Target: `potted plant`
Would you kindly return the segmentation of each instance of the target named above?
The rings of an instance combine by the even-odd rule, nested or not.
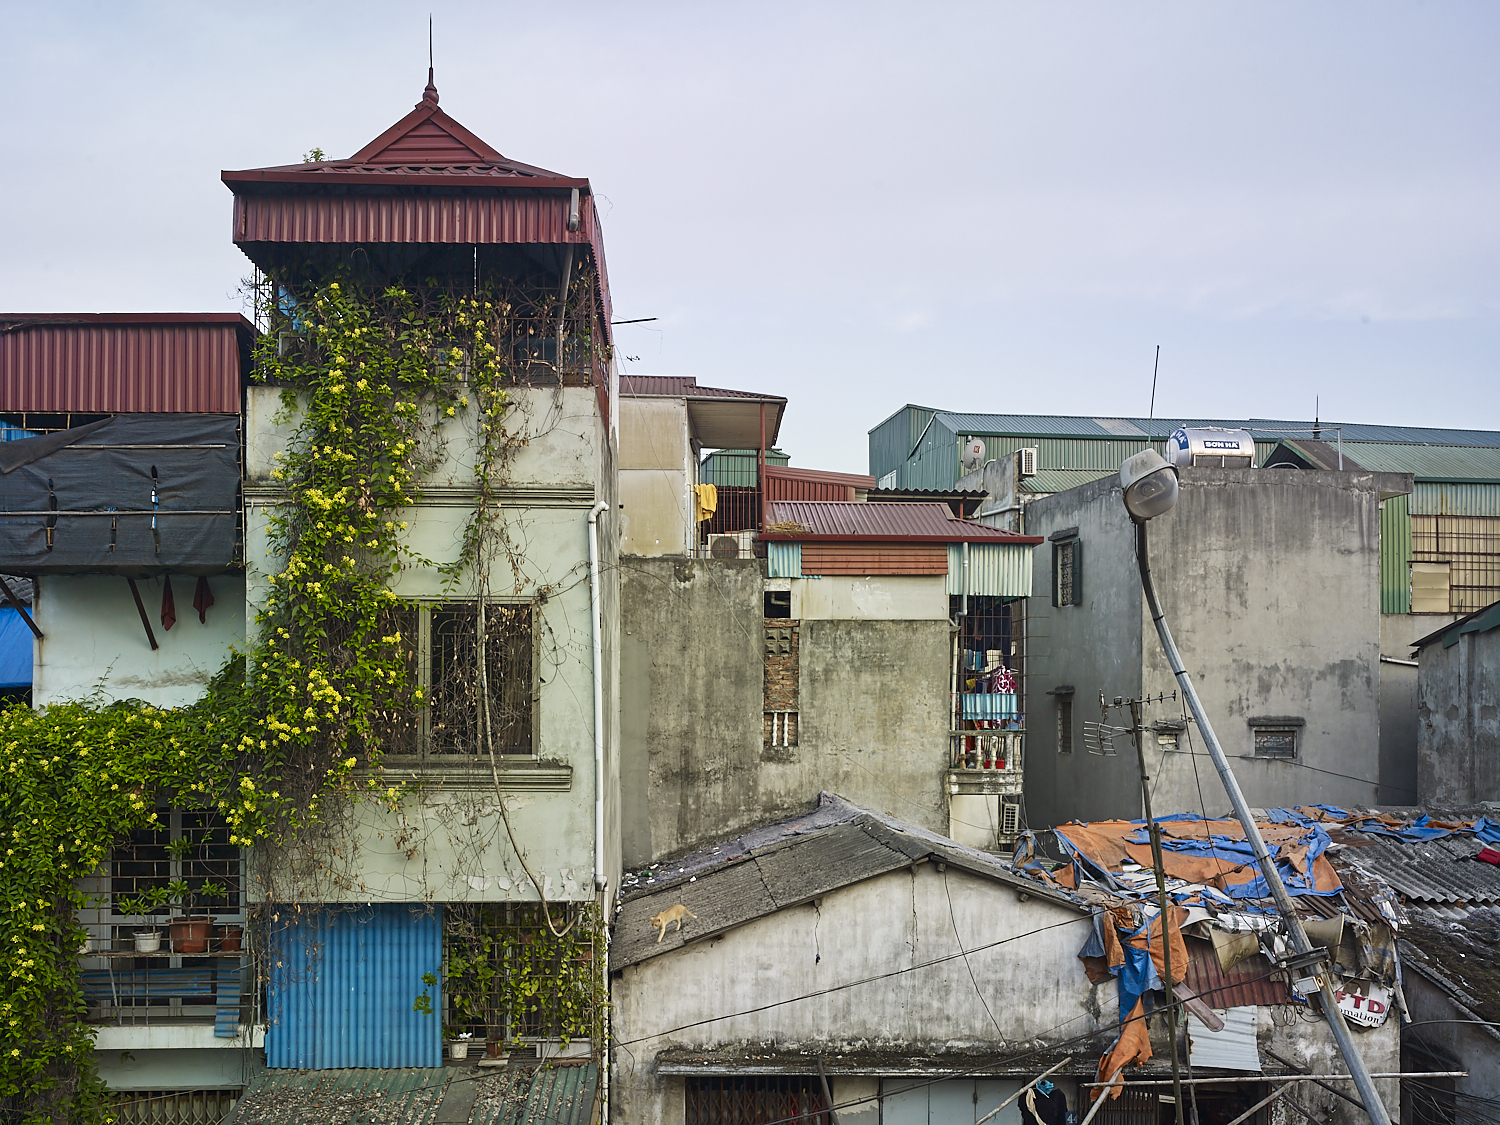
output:
[[[448,1045],[450,1059],[457,1061],[467,1060],[472,1033],[468,1031],[459,1032],[454,1035],[451,1028]]]
[[[171,919],[169,924],[173,953],[203,953],[207,951],[213,923],[212,917],[206,914],[194,914],[194,907],[199,899],[227,898],[228,890],[224,885],[206,880],[194,888],[184,878],[173,879],[164,889],[165,896],[181,914]]]
[[[238,952],[242,949],[243,927],[239,925],[225,925],[216,928],[220,951],[226,952]]]
[[[115,904],[116,910],[124,916],[148,918],[147,924],[134,932],[134,942],[136,953],[157,953],[161,948],[161,927],[149,921],[158,915],[167,897],[165,888],[158,887],[134,896],[121,897]]]

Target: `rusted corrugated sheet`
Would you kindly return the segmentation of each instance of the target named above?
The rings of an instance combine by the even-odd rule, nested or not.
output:
[[[825,538],[941,543],[969,541],[986,542],[1041,543],[1041,538],[1023,536],[955,518],[947,504],[937,502],[895,503],[783,500],[770,503],[767,522],[801,526],[807,530],[786,535],[804,542]],[[943,570],[936,573],[946,573],[946,554]]]
[[[1228,971],[1223,970],[1211,943],[1194,939],[1187,942],[1189,957],[1186,972],[1186,983],[1209,1007],[1218,1009],[1255,1005],[1275,1005],[1293,1002],[1292,994],[1284,981],[1272,978],[1274,968],[1264,955],[1257,953],[1235,965]]]
[[[179,317],[80,315],[36,317],[0,315],[0,410],[8,412],[157,413],[239,414],[245,350],[255,330],[238,314],[207,314]]]
[[[430,195],[300,194],[278,195],[236,194],[234,213],[234,240],[238,243],[319,243],[594,244],[594,208],[582,208],[580,230],[567,230],[569,203],[567,195]]]
[[[948,568],[947,547],[941,544],[905,543],[878,544],[874,543],[803,542],[802,547],[802,572],[806,575],[946,575]]]
[[[874,478],[866,475],[849,474],[767,465],[767,496],[771,501],[786,500],[817,500],[854,501],[856,490],[868,490],[874,487]]]

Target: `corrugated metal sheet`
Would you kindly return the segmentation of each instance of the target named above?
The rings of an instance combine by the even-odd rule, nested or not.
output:
[[[968,548],[967,592],[974,595],[998,597],[1030,597],[1033,577],[1033,547],[1026,545],[970,544]],[[955,596],[964,593],[963,544],[949,544],[948,549],[948,593]]]
[[[1257,953],[1235,965],[1228,971],[1223,970],[1211,943],[1194,939],[1187,942],[1189,955],[1185,983],[1213,1009],[1251,1005],[1272,1005],[1288,1003],[1292,998],[1287,985],[1270,977],[1273,967],[1263,954]]]
[[[699,476],[700,482],[721,486],[755,488],[758,480],[758,450],[720,449],[706,456],[700,466]],[[778,449],[766,449],[766,465],[786,465],[789,461],[789,455]]]
[[[308,194],[264,195],[235,195],[233,240],[237,243],[285,243],[592,244],[593,208],[582,208],[580,230],[568,231],[569,197],[565,194],[552,195]]]
[[[851,542],[802,542],[802,570],[808,575],[851,576],[896,575],[941,575],[947,573],[948,559],[944,545],[921,543],[877,543],[855,541]]]
[[[1048,494],[1062,492],[1116,473],[1117,466],[1115,470],[1095,469],[1040,469],[1035,476],[1023,479],[1020,483],[1020,491],[1027,493]]]
[[[1410,500],[1410,513],[1418,515],[1445,515],[1475,517],[1500,517],[1500,484],[1436,482],[1419,482],[1415,483]]]
[[[267,1066],[275,1068],[322,1069],[353,1067],[406,1067],[441,1065],[440,1015],[415,1011],[412,1002],[426,990],[437,1013],[441,1011],[440,985],[424,985],[423,974],[442,974],[441,910],[384,904],[362,909],[318,911],[270,935],[276,964],[268,992]]]
[[[1472,444],[1452,445],[1352,442],[1346,437],[1345,448],[1367,471],[1409,473],[1419,481],[1487,481],[1500,482],[1500,448],[1482,447]]]
[[[595,1063],[579,1065],[554,1065],[532,1071],[510,1070],[481,1079],[469,1125],[587,1125],[592,1119],[600,1070]]]
[[[1380,592],[1381,614],[1404,614],[1410,611],[1410,564],[1412,557],[1412,536],[1407,494],[1383,500],[1380,505]]]
[[[1103,438],[1119,436],[1123,424],[1159,439],[1166,437],[1178,427],[1216,427],[1248,430],[1257,441],[1274,443],[1286,436],[1313,437],[1313,420],[1273,419],[1140,418],[1102,419],[1074,416],[1003,415],[939,411],[936,416],[955,432],[977,436],[1002,435],[1041,437],[1056,436]],[[1339,424],[1344,442],[1500,448],[1500,431],[1345,423]],[[1334,443],[1339,437],[1332,423],[1322,421],[1319,439]]]
[[[654,396],[692,398],[714,398],[786,401],[784,397],[764,393],[700,386],[695,377],[621,375],[621,394],[629,396]]]
[[[1472,861],[1480,846],[1473,837],[1451,837],[1415,843],[1374,838],[1368,846],[1347,847],[1341,857],[1362,871],[1387,884],[1413,902],[1440,904],[1500,905],[1500,867]]]
[[[1257,1044],[1258,1010],[1253,1006],[1234,1006],[1223,1013],[1224,1028],[1215,1033],[1193,1018],[1188,1021],[1189,1064],[1194,1067],[1208,1067],[1252,1073],[1263,1071]]]
[[[769,541],[767,545],[767,573],[769,578],[802,578],[802,544],[798,542],[783,542]]]
[[[240,413],[242,378],[247,369],[245,355],[255,332],[249,322],[236,314],[199,314],[174,318],[63,316],[40,318],[0,315],[0,324],[12,329],[0,333],[0,410],[11,412],[107,413],[148,412],[235,414]]]
[[[315,1072],[268,1069],[258,1073],[225,1125],[356,1125],[431,1125],[446,1091],[449,1076],[442,1067],[423,1068],[326,1070]]]
[[[767,523],[799,524],[807,530],[797,534],[805,542],[809,537],[832,536],[871,540],[951,542],[971,541],[990,542],[1024,542],[1041,541],[955,518],[949,506],[941,502],[875,503],[820,501],[779,501],[769,504]]]

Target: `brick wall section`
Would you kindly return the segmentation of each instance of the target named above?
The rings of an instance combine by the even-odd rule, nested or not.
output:
[[[798,620],[765,618],[763,745],[770,745],[772,734],[772,719],[770,713],[774,711],[797,711],[799,706],[798,676],[799,658],[800,624]],[[791,742],[795,743],[796,726],[793,722]]]

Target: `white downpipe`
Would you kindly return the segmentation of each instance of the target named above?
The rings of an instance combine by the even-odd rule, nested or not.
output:
[[[602,892],[607,884],[603,853],[604,833],[604,795],[605,767],[604,700],[602,634],[602,605],[600,585],[598,534],[598,517],[609,508],[608,502],[601,500],[592,507],[588,516],[589,578],[591,602],[591,614],[593,685],[593,721],[595,768],[595,854],[594,874],[595,889]]]

